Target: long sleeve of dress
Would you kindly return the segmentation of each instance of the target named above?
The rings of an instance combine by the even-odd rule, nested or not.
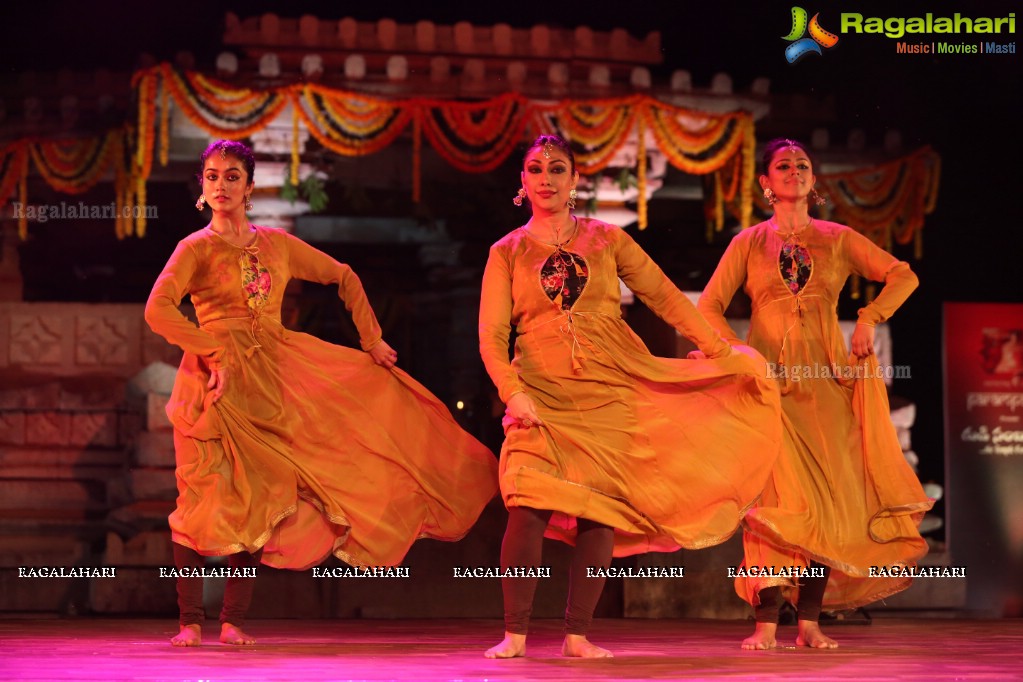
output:
[[[727,322],[725,312],[736,292],[746,279],[747,275],[748,241],[739,235],[731,241],[699,299],[697,308],[708,322],[713,327],[730,343],[737,344],[742,342]]]
[[[362,350],[369,351],[383,338],[380,326],[360,280],[350,266],[340,263],[321,251],[291,235],[287,235],[289,266],[292,275],[297,278],[323,284],[337,284],[340,298],[351,315],[360,336],[360,343]]]
[[[506,403],[513,394],[525,390],[523,383],[509,361],[509,342],[511,329],[512,301],[512,284],[511,267],[504,253],[492,247],[483,276],[479,320],[479,335],[480,351],[486,370],[497,388],[502,401]]]
[[[687,337],[709,358],[727,356],[731,351],[730,345],[722,337],[704,318],[696,308],[631,237],[623,232],[617,254],[618,274],[632,291],[637,294],[652,311]]]
[[[844,241],[846,257],[853,272],[868,279],[884,282],[884,287],[871,303],[858,311],[858,322],[873,326],[890,318],[894,313],[917,287],[919,281],[906,262],[900,261],[857,232],[849,230]]]
[[[178,346],[186,352],[202,357],[211,368],[218,368],[226,349],[211,335],[186,318],[179,308],[182,299],[189,290],[190,283],[198,265],[195,254],[191,246],[184,242],[180,242],[157,279],[147,301],[144,313],[145,319],[153,331],[162,336],[169,342]]]

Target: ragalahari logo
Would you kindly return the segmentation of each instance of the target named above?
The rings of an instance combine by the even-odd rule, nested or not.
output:
[[[792,42],[785,50],[786,60],[793,65],[810,53],[822,54],[821,47],[828,48],[834,47],[838,42],[838,36],[822,28],[818,22],[819,12],[807,21],[808,14],[802,7],[792,7],[792,28],[789,34],[782,39]],[[808,31],[810,37],[804,37]]]

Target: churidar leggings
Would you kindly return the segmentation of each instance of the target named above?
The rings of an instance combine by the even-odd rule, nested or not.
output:
[[[799,620],[803,620],[816,622],[819,618],[824,594],[831,568],[815,562],[811,562],[811,568],[824,568],[824,576],[803,578],[801,580],[797,604],[797,616]],[[755,609],[755,618],[757,622],[778,623],[780,609],[783,600],[780,587],[774,586],[759,590],[760,602]]]
[[[580,517],[577,521],[578,532],[570,569],[568,602],[565,621],[567,634],[586,635],[605,582],[605,577],[587,577],[587,568],[608,568],[612,557],[614,532],[612,528]],[[551,510],[540,510],[524,507],[512,507],[509,511],[509,520],[502,544],[501,557],[502,569],[539,567],[541,563],[543,535],[552,514]],[[538,578],[502,578],[506,632],[526,635]]]
[[[223,605],[220,617],[220,623],[229,623],[238,627],[242,626],[251,603],[255,582],[255,577],[235,577],[231,575],[226,582]],[[181,626],[197,624],[201,625],[205,619],[205,612],[203,606],[203,577],[182,577],[178,576],[177,581],[178,604]],[[194,550],[172,542],[175,565],[179,572],[186,567],[191,572],[200,570],[204,563],[204,558]],[[228,564],[231,570],[258,567],[262,553],[261,549],[254,553],[241,552],[229,556]]]

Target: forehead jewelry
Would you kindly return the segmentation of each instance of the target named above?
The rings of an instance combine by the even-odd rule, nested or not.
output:
[[[546,140],[544,144],[542,149],[542,153],[545,158],[550,159],[551,157],[551,153],[553,145],[549,140]]]
[[[796,142],[787,138],[785,141],[788,146],[788,151],[791,153],[795,153],[798,149]]]
[[[225,160],[227,159],[227,155],[226,146],[221,146],[220,151],[220,156],[221,160]]]

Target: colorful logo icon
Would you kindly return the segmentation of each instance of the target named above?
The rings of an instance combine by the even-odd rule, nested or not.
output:
[[[807,21],[808,14],[802,7],[792,7],[792,28],[789,34],[782,39],[792,42],[785,50],[786,59],[791,64],[795,64],[810,53],[822,54],[821,47],[828,48],[834,47],[838,41],[838,36],[822,28],[818,22],[819,12]],[[809,37],[803,36],[809,31]]]

